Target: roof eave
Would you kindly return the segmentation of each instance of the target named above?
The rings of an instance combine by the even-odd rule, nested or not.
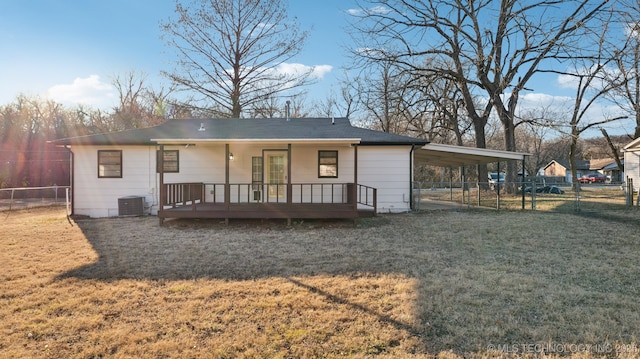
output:
[[[360,144],[361,140],[360,138],[311,138],[307,139],[293,138],[288,138],[266,139],[262,138],[248,139],[202,139],[185,138],[181,139],[150,139],[152,143],[162,144],[185,143],[337,143],[356,144]]]

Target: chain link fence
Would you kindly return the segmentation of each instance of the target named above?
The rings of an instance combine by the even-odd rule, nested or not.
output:
[[[435,208],[444,203],[458,207],[469,208],[516,209],[568,212],[583,211],[602,211],[627,209],[638,206],[637,194],[626,184],[609,184],[601,183],[572,185],[565,183],[529,181],[525,182],[470,182],[452,181],[448,182],[413,182],[413,196],[414,210],[425,210]]]
[[[0,189],[0,211],[7,211],[57,205],[66,206],[68,216],[70,213],[70,186],[48,186],[46,187],[34,187],[6,188]]]

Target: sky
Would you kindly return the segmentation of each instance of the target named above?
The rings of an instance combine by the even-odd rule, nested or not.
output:
[[[168,84],[160,74],[161,70],[171,70],[173,60],[161,37],[160,23],[174,17],[175,0],[4,0],[0,12],[0,104],[9,104],[20,94],[51,99],[70,106],[81,103],[97,108],[109,109],[116,105],[117,94],[110,81],[116,76],[122,76],[133,71],[146,76],[146,83],[154,87]],[[348,50],[351,46],[347,32],[349,12],[357,7],[355,0],[289,0],[289,17],[296,17],[303,29],[309,30],[310,36],[301,54],[291,60],[292,64],[317,67],[316,82],[308,88],[307,102],[326,99],[332,91],[338,92],[342,69],[349,62]],[[527,85],[534,90],[521,95],[521,106],[536,106],[540,104],[566,102],[574,93],[570,85],[558,78],[535,79]],[[632,125],[617,125],[615,130],[633,132]]]
[[[19,93],[42,96],[66,104],[82,103],[107,108],[115,105],[116,94],[110,83],[114,76],[124,75],[132,71],[144,74],[151,84],[167,82],[159,73],[172,68],[172,59],[168,53],[168,48],[161,39],[160,21],[166,21],[174,15],[175,4],[173,0],[3,0],[0,21],[0,104],[11,103]],[[309,90],[310,95],[326,97],[336,83],[346,57],[344,29],[346,25],[346,12],[353,3],[347,0],[333,0],[313,1],[291,0],[288,16],[297,18],[302,28],[309,30],[310,36],[304,50],[291,62],[318,68],[316,82]]]

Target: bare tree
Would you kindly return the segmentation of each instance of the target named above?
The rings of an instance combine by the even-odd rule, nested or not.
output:
[[[471,123],[464,107],[464,102],[459,88],[456,82],[448,78],[438,76],[429,72],[425,75],[421,76],[414,76],[414,82],[409,85],[417,88],[418,98],[427,104],[429,109],[424,112],[425,116],[419,116],[412,122],[412,126],[420,128],[424,131],[428,131],[426,138],[433,142],[446,143],[454,143],[458,145],[465,145],[465,137],[469,132],[471,127]]]
[[[528,0],[361,0],[359,21],[354,23],[356,41],[361,40],[361,46],[379,50],[363,52],[371,61],[392,61],[417,70],[432,72],[457,82],[468,114],[473,122],[477,147],[486,147],[484,129],[493,108],[503,126],[504,140],[504,149],[515,152],[515,116],[520,93],[524,90],[531,79],[542,67],[554,65],[567,58],[586,55],[581,43],[582,35],[589,30],[597,31],[601,24],[598,17],[610,0]],[[516,174],[516,166],[510,163],[507,168],[507,181],[514,181]],[[428,68],[421,67],[428,61],[416,62],[419,57],[443,59],[431,63],[434,67]],[[473,97],[482,93],[487,100],[485,106],[477,107]],[[480,168],[480,176],[486,176],[485,169]]]
[[[613,99],[635,119],[635,126],[633,138],[640,138],[640,21],[638,20],[640,16],[640,3],[636,0],[624,0],[619,13],[619,19],[628,43],[626,51],[618,51],[616,58],[616,63],[617,69],[626,80],[622,86],[614,91],[612,95]]]
[[[165,121],[169,118],[176,118],[177,101],[171,98],[175,88],[172,86],[168,88],[161,87],[157,90],[147,86],[146,79],[146,75],[132,71],[123,75],[118,75],[114,76],[112,83],[118,92],[119,102],[113,113],[114,122],[118,129],[123,129],[142,128],[157,125]]]
[[[143,110],[140,101],[144,88],[145,77],[136,75],[133,71],[122,76],[118,75],[113,78],[112,83],[118,92],[119,98],[119,104],[114,110],[115,121],[123,127],[120,129],[129,129],[143,127],[140,122]]]
[[[367,126],[384,132],[400,134],[404,134],[406,129],[406,124],[405,117],[403,113],[404,106],[403,101],[403,91],[408,91],[405,82],[409,80],[399,67],[395,66],[392,60],[379,62],[363,69],[358,78],[358,82],[361,83],[360,104],[365,112],[369,122]]]
[[[364,124],[366,120],[358,117],[359,107],[359,103],[361,96],[365,91],[363,82],[358,77],[352,78],[346,69],[342,74],[342,78],[340,81],[339,93],[330,92],[326,99],[316,102],[313,107],[313,112],[319,116],[324,117],[333,117],[335,116],[348,118],[358,124]]]
[[[598,35],[598,43],[592,44],[597,50],[597,54],[594,58],[574,59],[573,68],[562,72],[558,71],[554,72],[572,79],[575,83],[575,96],[568,125],[568,133],[571,139],[571,144],[569,152],[569,159],[572,175],[572,182],[574,186],[578,183],[577,178],[577,166],[578,140],[585,131],[594,128],[598,128],[605,124],[627,118],[623,115],[603,113],[604,117],[594,121],[590,113],[597,105],[602,105],[601,101],[607,98],[610,93],[624,85],[627,79],[619,72],[613,71],[610,65],[616,62],[618,52],[624,51],[624,46],[620,48],[613,48],[607,41],[607,30]]]
[[[307,84],[313,69],[305,69],[299,72],[288,72],[278,68],[299,53],[308,35],[307,31],[300,31],[295,20],[287,17],[286,4],[281,0],[207,0],[193,2],[187,6],[177,2],[176,9],[177,17],[162,24],[168,45],[177,50],[177,70],[164,73],[183,89],[192,91],[201,96],[201,106],[217,111],[220,115],[239,119],[245,110],[255,103]]]
[[[26,186],[43,186],[55,184],[63,185],[69,181],[69,153],[46,142],[60,138],[85,134],[82,122],[75,116],[75,112],[64,108],[64,106],[49,99],[42,99],[36,96],[28,96],[19,94],[13,102],[6,105],[0,106],[0,187],[9,186],[15,187]]]
[[[351,118],[356,111],[357,100],[360,93],[359,83],[353,80],[347,79],[341,81],[342,84],[338,95],[333,90],[328,94],[326,98],[315,101],[311,110],[312,116],[325,117],[342,117]]]
[[[553,128],[539,124],[546,123],[556,118],[554,113],[548,113],[549,108],[537,108],[526,111],[519,115],[523,125],[517,127],[516,132],[516,138],[518,145],[518,150],[532,155],[526,161],[526,171],[531,175],[535,175],[540,168],[554,159],[560,159],[564,157],[555,157],[549,153],[546,140]]]

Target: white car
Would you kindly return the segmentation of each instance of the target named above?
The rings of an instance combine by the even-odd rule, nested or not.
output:
[[[490,189],[493,190],[496,188],[496,184],[505,181],[505,173],[500,173],[498,176],[498,173],[489,173],[488,176],[488,181]]]

